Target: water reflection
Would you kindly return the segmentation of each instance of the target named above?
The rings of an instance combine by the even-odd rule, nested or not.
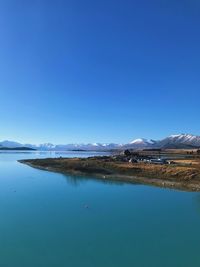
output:
[[[86,175],[79,176],[77,175],[73,175],[63,174],[64,177],[66,181],[69,185],[73,185],[73,186],[77,187],[90,181],[94,181],[102,184],[123,186],[124,185],[128,184],[137,185],[141,185],[140,183],[136,182],[126,182],[118,181],[113,179],[113,180],[99,178],[91,175],[92,176]]]

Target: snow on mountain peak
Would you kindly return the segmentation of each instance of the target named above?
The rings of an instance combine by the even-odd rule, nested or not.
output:
[[[141,138],[137,138],[139,139],[136,139],[130,142],[130,144],[137,144],[146,143],[147,141],[148,140]]]
[[[143,144],[149,145],[155,143],[151,140],[150,140],[143,138],[139,138],[137,139],[136,139],[130,142],[130,144],[141,145],[139,144],[143,145],[141,144],[145,145]]]

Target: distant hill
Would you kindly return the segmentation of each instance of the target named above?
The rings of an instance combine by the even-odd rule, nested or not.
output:
[[[37,150],[32,148],[26,147],[12,147],[14,148],[0,146],[0,150],[5,150],[20,151],[34,151]]]

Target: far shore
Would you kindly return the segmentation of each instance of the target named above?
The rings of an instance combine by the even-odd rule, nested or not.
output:
[[[42,170],[50,171],[74,175],[84,175],[101,179],[126,182],[131,183],[138,183],[157,186],[167,188],[189,191],[200,191],[200,158],[178,160],[175,165],[164,165],[141,163],[137,163],[123,162],[115,160],[113,156],[105,156],[99,157],[84,158],[58,158],[36,159],[19,160],[19,162]]]

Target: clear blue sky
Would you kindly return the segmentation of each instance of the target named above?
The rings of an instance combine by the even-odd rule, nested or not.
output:
[[[200,2],[196,0],[156,0],[129,0],[103,0],[99,1],[89,0],[22,0],[1,0],[0,5],[0,135],[0,140],[7,139],[36,143],[47,142],[59,143],[84,142],[109,142],[126,143],[137,137],[158,139],[174,133],[186,133],[200,134],[199,114],[200,110]]]

